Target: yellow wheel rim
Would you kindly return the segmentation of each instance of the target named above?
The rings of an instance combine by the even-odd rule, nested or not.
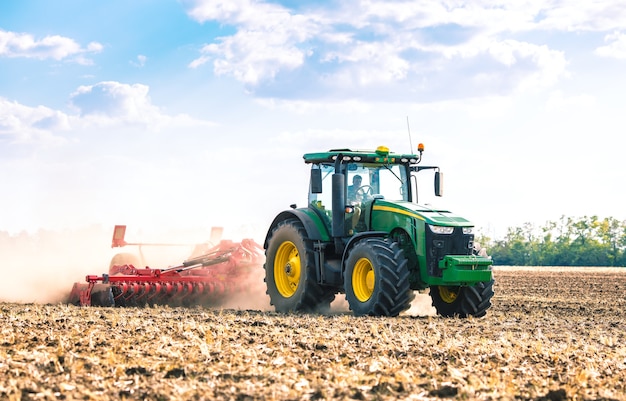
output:
[[[297,248],[293,242],[285,241],[279,246],[274,259],[274,279],[277,290],[283,297],[288,298],[294,295],[298,288],[301,272],[301,259]]]
[[[457,298],[459,294],[459,287],[438,286],[439,294],[442,300],[447,303],[453,303]]]
[[[352,285],[355,296],[360,302],[365,302],[369,300],[373,293],[375,285],[375,274],[372,263],[366,258],[361,258],[355,264],[352,276]]]

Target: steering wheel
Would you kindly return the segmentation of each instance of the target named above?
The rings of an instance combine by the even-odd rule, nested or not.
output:
[[[370,185],[364,185],[360,187],[355,191],[355,196],[356,198],[365,199],[372,198],[374,190],[373,189]]]

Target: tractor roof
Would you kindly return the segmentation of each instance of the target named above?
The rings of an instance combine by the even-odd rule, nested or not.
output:
[[[332,149],[327,152],[309,153],[303,155],[305,163],[313,163],[334,162],[337,156],[341,154],[346,161],[369,162],[373,163],[402,164],[410,162],[415,163],[420,160],[420,155],[414,154],[403,154],[390,152],[388,148],[380,145],[376,150],[362,150],[340,149]]]

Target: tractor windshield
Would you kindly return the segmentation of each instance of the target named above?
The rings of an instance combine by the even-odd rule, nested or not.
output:
[[[373,165],[353,163],[348,165],[346,174],[347,192],[346,190],[348,204],[364,202],[376,198],[381,198],[391,200],[408,200],[408,192],[406,186],[406,170],[397,165],[385,165],[375,164]]]

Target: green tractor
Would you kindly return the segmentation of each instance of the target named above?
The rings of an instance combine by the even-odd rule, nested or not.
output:
[[[271,303],[278,312],[323,312],[328,310],[337,293],[344,293],[350,308],[355,315],[396,316],[409,308],[415,291],[430,290],[433,305],[440,316],[483,317],[491,304],[493,293],[492,260],[474,244],[473,225],[467,220],[444,210],[437,210],[417,204],[417,173],[423,170],[434,170],[435,196],[442,196],[442,175],[436,166],[419,166],[424,148],[420,143],[417,154],[396,154],[383,146],[367,151],[336,149],[326,152],[304,154],[304,161],[311,166],[308,204],[306,208],[292,207],[278,214],[271,224],[264,245],[266,251],[265,280]]]

